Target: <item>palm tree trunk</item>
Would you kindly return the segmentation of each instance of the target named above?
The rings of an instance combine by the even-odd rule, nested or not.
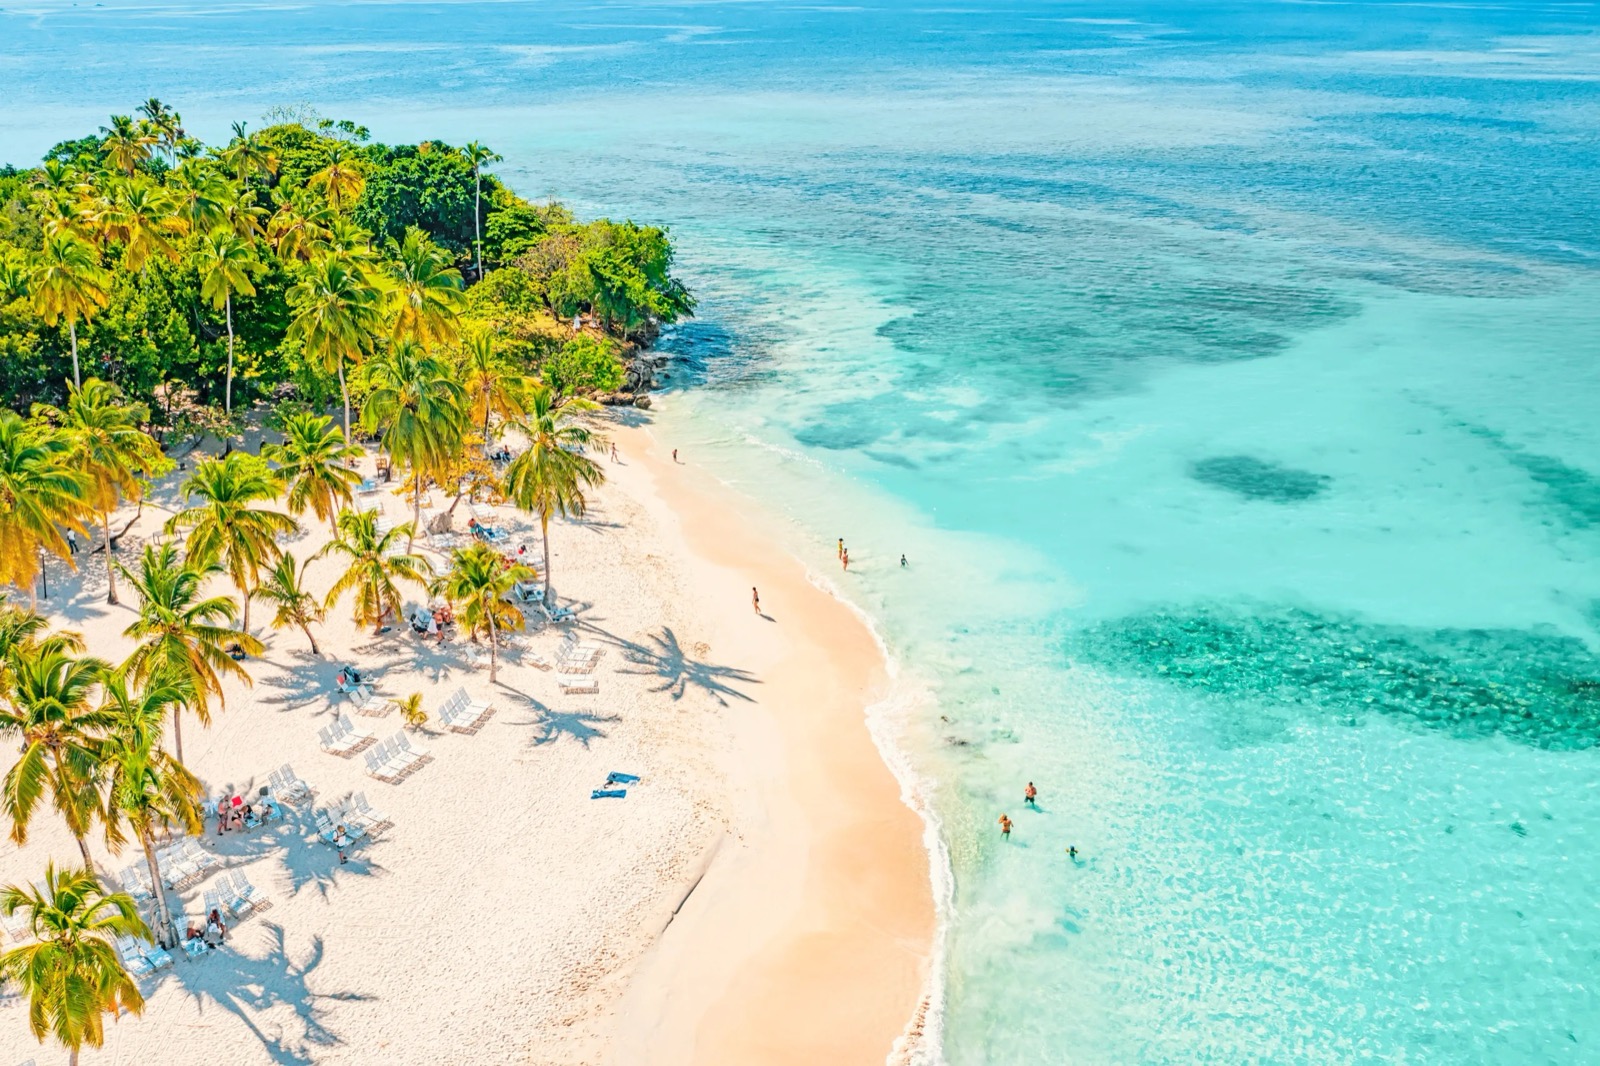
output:
[[[302,622],[300,626],[307,637],[310,645],[311,650],[314,655],[319,655],[320,651],[313,635],[307,624]]]
[[[419,468],[414,475],[414,497],[413,502],[414,518],[408,539],[407,554],[412,553],[416,532],[420,525],[422,485],[422,473]]]
[[[490,454],[490,423],[491,413],[490,396],[487,388],[485,391],[485,415],[483,427],[483,439],[484,455],[486,460]]]
[[[181,705],[175,704],[173,708],[173,733],[175,745],[176,758],[178,762],[183,763],[183,755],[181,735]]]
[[[74,374],[74,385],[81,388],[78,348],[75,327],[75,320],[69,319],[69,334]]]
[[[118,603],[115,576],[115,569],[112,559],[112,539],[109,521],[109,511],[101,513],[105,537],[105,551],[108,576],[108,593],[107,604],[114,605]]]
[[[228,337],[228,359],[225,392],[225,412],[231,416],[231,389],[234,371],[234,334],[231,317],[231,294],[225,298],[225,309]]]
[[[474,218],[475,226],[475,236],[476,268],[477,280],[481,281],[483,277],[481,245],[481,169],[475,164],[475,214]]]
[[[490,681],[492,685],[496,680],[497,662],[497,637],[493,613],[494,605],[491,604],[488,620],[490,649]]]
[[[177,932],[173,924],[154,850],[152,835],[147,827],[139,833],[140,842],[144,851],[151,879],[152,892],[157,902],[159,924],[158,935],[158,944],[168,948],[177,946]]]
[[[351,444],[355,443],[351,436],[350,401],[344,370],[344,360],[342,354],[337,361],[337,374],[343,401],[343,426],[346,443]]]
[[[242,582],[236,586],[240,590],[243,603],[241,618],[241,632],[249,634],[249,615],[251,599],[250,591],[245,586]]]
[[[543,563],[545,596],[544,601],[547,605],[552,604],[550,574],[550,555],[548,537],[548,527],[549,515],[547,510],[540,513],[543,548]]]

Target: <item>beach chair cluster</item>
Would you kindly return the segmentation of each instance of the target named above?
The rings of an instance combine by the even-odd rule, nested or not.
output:
[[[350,705],[358,715],[373,717],[380,717],[385,716],[393,703],[389,699],[378,696],[369,688],[365,686],[359,686],[349,692],[348,696]]]
[[[142,942],[134,937],[124,935],[115,937],[115,948],[127,972],[136,978],[150,975],[161,969],[174,965],[174,960],[170,953],[155,944]]]
[[[413,745],[403,730],[390,738],[379,741],[365,753],[367,772],[375,778],[390,783],[398,783],[431,759],[426,750]]]
[[[359,840],[378,830],[392,826],[393,822],[388,814],[371,806],[364,793],[358,792],[347,802],[315,811],[316,831],[321,842],[333,845],[336,827],[343,824],[349,843]]]
[[[598,678],[594,672],[603,650],[599,645],[580,641],[575,633],[568,633],[558,650],[557,669],[557,683],[564,694],[595,693],[599,691]]]
[[[186,837],[175,844],[157,851],[157,861],[164,884],[174,890],[180,890],[197,883],[204,878],[209,871],[221,863],[220,857],[207,851],[192,837]]]
[[[219,877],[212,887],[204,891],[202,896],[205,913],[209,915],[212,910],[231,914],[236,920],[272,907],[271,899],[253,885],[242,870],[236,870]]]
[[[351,756],[374,738],[372,732],[359,729],[352,723],[348,715],[339,715],[332,726],[319,729],[318,734],[320,743],[324,751],[343,757]]]
[[[138,864],[132,864],[124,868],[116,877],[121,891],[130,896],[138,907],[149,906],[155,902],[145,866]]]
[[[301,802],[311,799],[312,788],[296,775],[289,763],[284,765],[269,775],[270,790],[274,798],[287,802]]]
[[[436,714],[436,718],[453,732],[472,734],[476,733],[493,713],[494,708],[490,702],[470,699],[463,687],[449,697]]]
[[[0,925],[3,925],[6,935],[12,942],[19,945],[33,939],[33,934],[30,922],[21,912],[7,915],[0,911]]]

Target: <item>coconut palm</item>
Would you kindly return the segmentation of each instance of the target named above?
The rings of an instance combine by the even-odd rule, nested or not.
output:
[[[400,540],[412,536],[411,523],[403,523],[385,533],[377,530],[377,513],[344,510],[337,521],[338,536],[321,550],[315,558],[328,554],[343,556],[349,565],[327,594],[325,605],[330,609],[346,591],[355,591],[354,620],[361,625],[372,625],[376,634],[389,614],[399,616],[403,605],[397,581],[409,582],[425,588],[431,569],[424,558],[401,551]]]
[[[248,133],[244,122],[233,122],[232,127],[233,137],[228,146],[217,153],[218,157],[238,182],[243,184],[253,177],[259,176],[264,180],[276,174],[279,164],[277,155],[259,142],[256,134]]]
[[[310,565],[311,559],[298,568],[294,555],[286,552],[281,554],[262,582],[254,589],[252,596],[273,604],[276,610],[271,624],[275,630],[297,625],[307,637],[312,653],[321,654],[309,625],[322,621],[325,615],[325,608],[305,586],[305,571]]]
[[[421,497],[426,477],[441,474],[460,447],[467,396],[447,362],[426,353],[414,342],[399,341],[373,359],[365,370],[370,391],[361,415],[364,429],[381,433],[381,448],[397,463],[408,463],[414,480],[412,539],[407,542],[407,552],[413,547],[415,529],[421,524]]]
[[[60,409],[36,404],[34,414],[58,425],[70,445],[69,461],[85,481],[85,503],[99,518],[103,533],[108,581],[108,604],[117,604],[116,574],[112,562],[111,514],[125,500],[140,500],[146,487],[144,479],[164,473],[173,466],[154,439],[140,428],[149,421],[149,410],[145,405],[126,402],[121,390],[113,384],[92,377],[80,388],[70,388],[67,405]]]
[[[47,324],[53,326],[64,319],[68,327],[73,365],[73,384],[81,384],[76,326],[79,321],[88,322],[109,302],[110,275],[99,265],[97,253],[92,246],[71,232],[64,230],[46,235],[31,278],[29,288],[37,311]]]
[[[223,700],[219,672],[229,674],[250,685],[252,681],[245,669],[229,655],[227,648],[236,644],[245,654],[260,654],[265,647],[247,632],[237,632],[231,627],[238,615],[237,603],[229,596],[202,598],[203,585],[211,575],[222,572],[218,565],[181,562],[175,544],[146,545],[137,575],[118,563],[118,568],[139,595],[139,617],[123,634],[141,642],[124,664],[134,684],[148,685],[154,677],[165,677],[184,688],[183,701],[173,707],[173,724],[177,758],[183,760],[180,711],[187,707],[204,726],[210,723],[210,699]]]
[[[225,178],[204,166],[186,165],[167,177],[167,187],[172,198],[174,215],[188,233],[205,233],[228,222],[228,215],[225,205],[237,193]]]
[[[343,400],[345,438],[351,440],[351,408],[345,368],[347,363],[356,364],[371,350],[374,337],[382,325],[381,294],[363,270],[351,257],[331,253],[312,260],[286,298],[295,314],[287,330],[288,338],[300,340],[306,354],[337,373]]]
[[[451,569],[440,580],[440,591],[458,607],[458,615],[474,640],[480,632],[487,636],[490,654],[490,682],[496,679],[498,634],[502,631],[522,628],[524,621],[521,611],[505,598],[518,582],[534,580],[536,575],[531,568],[519,565],[507,567],[502,556],[487,544],[477,543],[452,553]]]
[[[394,701],[400,712],[400,716],[406,727],[415,730],[427,723],[427,712],[423,705],[423,694],[419,692],[414,692]]]
[[[109,167],[127,176],[133,175],[141,163],[150,158],[151,149],[158,139],[147,128],[135,122],[131,116],[112,115],[110,127],[100,127],[102,138],[100,151]]]
[[[47,792],[76,839],[86,866],[91,863],[85,838],[100,811],[98,741],[108,721],[94,703],[95,689],[110,668],[102,659],[75,656],[63,647],[26,644],[12,648],[7,657],[8,686],[5,704],[0,706],[0,733],[20,742],[22,755],[5,776],[0,801],[12,822],[11,839],[19,844],[26,843],[31,819]]]
[[[63,433],[45,424],[30,423],[11,411],[0,409],[0,583],[29,588],[32,597],[41,551],[48,551],[71,563],[71,551],[60,527],[83,531],[78,516],[83,512],[89,484],[83,473],[68,466],[71,446]]]
[[[152,937],[130,896],[122,893],[105,894],[91,868],[59,870],[50,862],[42,887],[8,885],[0,894],[0,907],[8,916],[24,912],[36,942],[17,947],[0,956],[0,972],[27,998],[29,1031],[41,1042],[51,1036],[69,1050],[69,1066],[77,1066],[82,1046],[97,1048],[104,1044],[103,1015],[110,1014],[114,1020],[123,1012],[141,1015],[144,1003],[135,980],[125,970],[113,942],[118,936]]]
[[[227,186],[227,194],[220,202],[222,213],[222,224],[239,237],[251,241],[264,234],[268,211],[255,202],[255,191],[252,187],[238,185],[230,182]]]
[[[118,670],[106,680],[103,710],[111,720],[100,754],[106,776],[108,837],[121,840],[124,821],[132,829],[145,857],[157,903],[162,943],[174,947],[177,938],[155,853],[156,832],[177,825],[192,835],[202,830],[201,785],[194,775],[159,745],[167,708],[176,708],[186,696],[181,683],[159,676],[142,688],[135,687],[126,671]]]
[[[491,448],[491,418],[497,416],[504,420],[516,420],[526,414],[529,379],[520,373],[496,351],[493,335],[486,331],[469,336],[460,368],[460,376],[470,401],[470,416],[475,426],[481,426],[484,454],[488,454]]]
[[[13,650],[25,655],[35,655],[53,651],[82,653],[84,646],[81,633],[65,630],[50,632],[48,619],[34,611],[8,604],[0,595],[0,693],[8,692],[11,682],[9,663]]]
[[[388,241],[389,301],[395,315],[393,334],[396,340],[409,339],[424,345],[447,343],[456,338],[457,318],[465,304],[461,274],[451,264],[451,255],[433,243],[420,227],[407,227],[402,241]]]
[[[95,219],[106,240],[119,242],[123,245],[122,266],[130,272],[141,272],[152,254],[161,254],[174,261],[179,255],[170,238],[182,229],[182,223],[175,213],[175,205],[163,188],[146,177],[120,179],[112,183]]]
[[[501,161],[502,157],[478,142],[472,140],[461,150],[474,169],[475,193],[475,250],[476,254],[475,273],[480,280],[483,276],[481,225],[481,174],[483,166],[490,163]]]
[[[345,145],[337,144],[329,149],[327,164],[310,179],[309,186],[321,192],[332,210],[338,212],[344,210],[360,198],[365,185],[365,177],[360,168],[356,153]]]
[[[279,203],[268,223],[267,236],[279,258],[284,261],[297,260],[305,261],[311,258],[316,244],[327,239],[334,212],[323,200],[302,189],[286,189],[279,187]]]
[[[298,525],[290,515],[253,505],[277,498],[281,481],[263,459],[240,451],[222,458],[201,461],[181,489],[185,503],[195,499],[202,501],[175,514],[166,522],[166,533],[187,528],[186,551],[191,559],[222,564],[243,597],[242,629],[248,633],[250,593],[263,567],[271,565],[279,553],[276,536],[297,531]]]
[[[177,166],[177,147],[185,135],[180,115],[155,97],[151,97],[137,109],[145,116],[149,131],[157,136],[157,141],[167,154],[169,166]]]
[[[604,443],[587,428],[571,421],[570,413],[576,404],[560,402],[548,386],[540,384],[531,391],[528,415],[521,428],[530,440],[530,447],[510,463],[506,472],[506,494],[519,508],[538,514],[543,542],[543,574],[546,597],[550,596],[550,561],[548,531],[551,516],[580,517],[586,512],[585,488],[597,486],[604,481],[603,467],[580,452],[587,445]]]
[[[228,356],[225,389],[225,411],[231,414],[231,389],[234,372],[234,349],[235,339],[232,314],[232,296],[237,293],[252,297],[256,291],[251,278],[263,268],[256,256],[254,244],[227,229],[217,228],[201,239],[195,253],[195,262],[201,281],[201,297],[211,301],[213,308],[224,309],[228,341]]]
[[[288,485],[288,506],[297,517],[310,508],[318,519],[333,523],[339,509],[353,500],[353,489],[362,479],[352,467],[353,462],[364,454],[362,448],[348,443],[342,431],[332,424],[331,416],[303,412],[290,415],[283,423],[283,443],[266,445],[262,450],[263,456],[278,465],[278,477]]]

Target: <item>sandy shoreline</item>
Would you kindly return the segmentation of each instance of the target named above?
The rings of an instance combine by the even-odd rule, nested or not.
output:
[[[920,1005],[935,922],[921,827],[868,736],[863,710],[884,688],[883,663],[864,625],[749,520],[736,497],[691,467],[674,467],[644,429],[617,430],[622,456],[586,521],[552,527],[556,590],[581,606],[581,636],[604,646],[598,695],[561,695],[552,677],[510,652],[493,687],[465,639],[425,646],[408,633],[356,631],[343,603],[317,632],[323,655],[314,658],[299,633],[264,629],[265,609],[251,617],[268,653],[251,664],[255,686],[227,683],[227,706],[207,732],[185,722],[185,755],[210,792],[252,791],[286,760],[315,788],[318,808],[362,791],[394,821],[340,865],[311,832],[309,805],[275,828],[203,838],[228,868],[243,871],[274,900],[271,910],[240,920],[225,951],[145,980],[146,1016],[108,1027],[107,1047],[84,1062],[393,1063],[882,1063]],[[436,720],[414,738],[432,759],[398,786],[366,777],[360,756],[345,760],[319,750],[316,731],[348,708],[332,689],[339,662],[375,673],[381,696],[421,691],[432,709],[458,688],[495,702],[495,716],[474,736],[447,732]],[[78,575],[53,565],[50,612],[108,659],[126,655],[129,607],[104,604],[104,565],[94,556]],[[74,860],[77,848],[53,818],[40,817],[28,845],[0,850],[0,883],[36,879],[48,858]],[[0,1010],[0,1060],[57,1057],[33,1041],[16,1006]],[[119,555],[129,565],[174,501],[178,475],[161,485]],[[592,801],[587,793],[615,769],[643,776],[625,800]],[[112,874],[138,859],[90,841],[101,871]],[[526,651],[550,658],[561,634],[549,628],[526,637]],[[532,523],[503,507],[497,518],[536,551]],[[382,738],[401,728],[393,713],[351,720]],[[286,547],[304,560],[327,535],[313,526]],[[334,563],[314,567],[312,588],[331,585]],[[767,621],[750,610],[749,585],[760,585]],[[384,496],[385,512],[405,521],[403,501]],[[195,908],[210,879],[181,894]]]

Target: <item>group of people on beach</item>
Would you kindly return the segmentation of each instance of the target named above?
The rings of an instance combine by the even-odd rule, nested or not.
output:
[[[219,800],[216,809],[218,835],[231,831],[241,831],[247,828],[252,828],[271,817],[273,800],[264,796],[257,804],[245,802],[242,797],[236,795]]]
[[[187,927],[186,940],[203,940],[208,948],[218,948],[227,937],[227,927],[218,910],[212,908],[203,926],[197,926],[191,922]]]
[[[1040,810],[1037,803],[1038,791],[1033,781],[1028,781],[1024,790],[1024,802],[1025,806],[1036,811]],[[1006,813],[1001,813],[998,820],[1002,839],[1008,841],[1015,824]],[[1078,851],[1075,845],[1069,845],[1065,850],[1068,856],[1075,862],[1078,857]]]

